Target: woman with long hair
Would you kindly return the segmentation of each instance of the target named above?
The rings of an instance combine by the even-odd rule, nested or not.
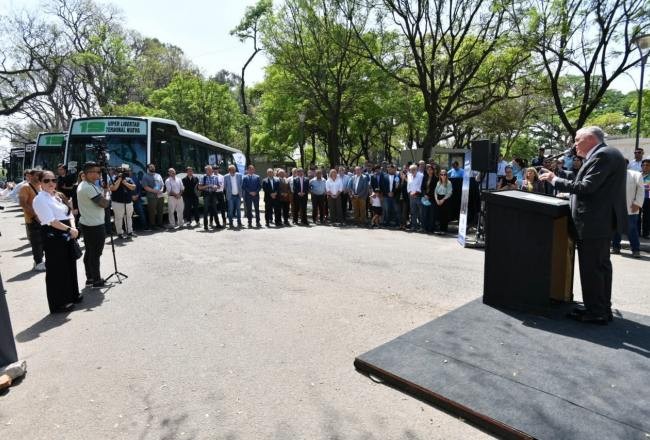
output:
[[[423,227],[426,232],[431,233],[434,231],[436,218],[435,214],[436,210],[436,189],[438,181],[437,171],[435,167],[431,165],[426,165],[426,174],[423,179],[421,188],[422,198],[423,220]]]
[[[450,215],[450,199],[452,195],[452,184],[449,180],[447,174],[447,170],[444,169],[439,172],[439,179],[435,191],[436,197],[435,201],[437,206],[438,218],[440,226],[440,233],[447,233],[448,226]]]
[[[41,191],[34,200],[33,207],[40,221],[44,248],[46,259],[46,289],[49,308],[51,313],[59,313],[66,312],[72,309],[74,304],[81,301],[78,285],[75,249],[75,240],[79,235],[70,206],[63,202],[63,198],[56,191],[57,179],[51,171],[43,171],[41,178]]]
[[[544,183],[539,179],[537,171],[534,167],[530,167],[526,169],[525,177],[522,184],[521,189],[528,192],[545,193]]]

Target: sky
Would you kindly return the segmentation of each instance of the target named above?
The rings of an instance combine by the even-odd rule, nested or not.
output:
[[[163,42],[173,44],[181,48],[189,59],[202,70],[205,75],[212,75],[223,69],[240,74],[243,65],[252,52],[252,43],[242,43],[228,33],[241,21],[247,6],[255,5],[256,0],[111,0],[109,2],[122,10],[126,27],[137,31],[144,36],[157,38]],[[261,51],[246,70],[246,83],[251,84],[262,81],[264,76],[264,67],[269,63]],[[625,92],[637,89],[640,73],[639,69],[631,69],[628,75],[622,75],[614,82],[613,87]],[[34,9],[42,3],[38,0],[0,0],[0,15],[6,14],[13,10],[23,8]],[[0,147],[7,145],[8,140],[0,136]],[[275,0],[276,5],[282,0]],[[648,88],[648,80],[644,84]]]

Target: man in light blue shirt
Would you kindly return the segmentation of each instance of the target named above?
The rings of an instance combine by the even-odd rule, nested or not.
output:
[[[323,224],[326,213],[325,214],[327,200],[326,199],[326,181],[322,175],[322,170],[318,169],[315,173],[315,177],[309,181],[309,188],[311,196],[312,208],[312,219],[315,224],[317,217],[322,225]]]
[[[447,177],[452,178],[462,178],[464,175],[464,171],[463,169],[459,167],[459,162],[455,160],[452,164],[452,169],[448,171],[449,176]]]

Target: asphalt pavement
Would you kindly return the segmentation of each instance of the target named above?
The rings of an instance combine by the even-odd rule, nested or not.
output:
[[[490,436],[458,419],[359,374],[353,368],[354,357],[481,296],[483,277],[483,251],[461,248],[453,237],[432,236],[398,231],[318,226],[208,232],[198,228],[143,234],[131,242],[116,243],[118,269],[129,278],[103,289],[84,289],[84,302],[68,315],[48,315],[44,273],[31,272],[32,260],[20,211],[10,204],[0,215],[0,264],[20,357],[28,362],[28,373],[22,382],[0,395],[0,439],[482,439]],[[614,303],[617,308],[650,315],[648,253],[640,260],[630,258],[626,250],[614,257]],[[111,248],[105,246],[101,272],[107,277],[113,270]],[[79,283],[84,285],[83,264],[79,262]],[[576,275],[576,292],[581,291]]]

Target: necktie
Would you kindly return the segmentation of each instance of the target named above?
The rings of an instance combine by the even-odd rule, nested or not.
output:
[[[300,191],[301,193],[305,192],[303,190],[303,178],[300,178]]]

